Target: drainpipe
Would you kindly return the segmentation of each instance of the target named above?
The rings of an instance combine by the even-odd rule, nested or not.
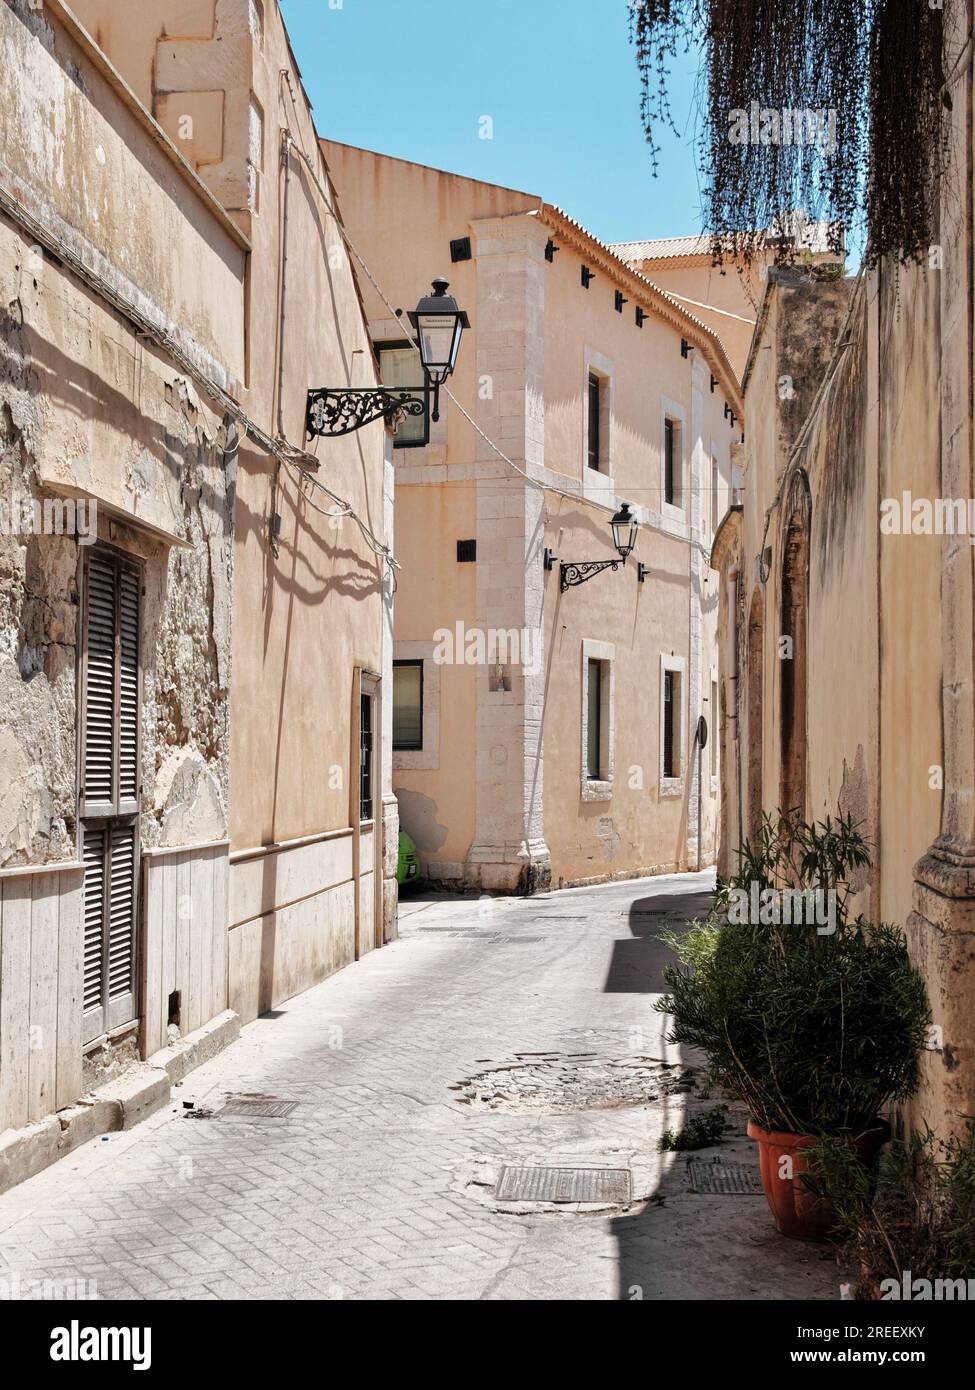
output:
[[[735,748],[735,765],[738,826],[737,847],[740,851],[743,840],[743,794],[741,770],[740,709],[740,657],[738,611],[740,571],[737,567],[729,571],[728,579],[729,587],[729,609],[732,640],[732,674],[731,678],[732,694],[731,707],[733,711],[733,737]]]
[[[288,260],[288,233],[291,159],[290,155],[291,135],[287,129],[281,129],[281,159],[284,170],[283,212],[282,216],[281,273],[279,325],[277,430],[279,438],[285,438],[283,416],[283,401],[285,377],[285,334]]]
[[[700,872],[702,867],[703,800],[703,784],[702,775],[703,753],[703,745],[701,737],[701,722],[699,718],[696,736],[698,759],[698,802],[697,825],[697,871]]]

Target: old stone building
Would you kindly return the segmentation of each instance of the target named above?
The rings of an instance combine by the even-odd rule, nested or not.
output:
[[[732,868],[738,846],[754,832],[763,812],[799,807],[808,818],[841,812],[854,816],[873,845],[873,865],[860,881],[858,905],[870,918],[903,924],[928,986],[935,1024],[912,1119],[944,1133],[975,1112],[975,823],[975,690],[973,686],[972,235],[971,67],[959,66],[939,241],[923,266],[882,265],[854,280],[823,269],[774,271],[769,275],[744,376],[746,440],[740,459],[744,501],[723,520],[711,557],[721,582],[722,808],[720,868]]]
[[[787,239],[795,256],[807,267],[835,260],[837,256],[829,250],[829,228],[825,223],[806,220],[802,214],[792,214],[780,220],[783,225],[767,231],[753,258],[747,262],[728,245],[720,262],[715,264],[713,238],[703,235],[662,238],[614,244],[612,249],[620,258],[674,298],[713,331],[720,340],[739,379],[744,372],[767,273],[774,262],[783,240]]]
[[[305,404],[309,387],[377,384],[376,364],[314,125],[277,5],[248,0],[44,3],[0,3],[0,303],[0,505],[0,1133],[0,1186],[40,1167],[99,1129],[116,1127],[165,1102],[171,1081],[261,1012],[383,943],[395,924],[396,812],[391,788],[392,476],[389,433],[381,420],[352,437],[305,451]],[[96,1082],[101,1105],[73,1105]]]
[[[387,383],[418,385],[418,363],[396,309],[410,306],[433,275],[444,274],[471,323],[439,422],[400,431],[395,445],[400,575],[397,603],[394,779],[403,825],[416,840],[427,875],[504,892],[652,873],[714,862],[718,775],[713,743],[699,751],[695,735],[717,689],[717,587],[708,565],[711,538],[733,487],[731,449],[741,430],[738,382],[721,343],[707,326],[556,207],[530,195],[328,142],[325,150],[351,233],[386,297],[364,286],[368,318]],[[562,586],[567,567],[618,558],[609,523],[625,501],[641,525],[627,564]]]

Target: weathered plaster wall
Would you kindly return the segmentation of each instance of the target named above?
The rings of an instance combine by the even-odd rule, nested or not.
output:
[[[48,250],[5,222],[1,228],[0,301],[4,306],[1,376],[4,505],[9,516],[16,499],[79,495],[99,505],[97,536],[146,560],[143,647],[143,836],[146,843],[177,843],[224,835],[228,800],[227,712],[230,654],[232,457],[224,456],[224,423],[164,355],[140,340],[129,323],[65,270]],[[199,348],[220,347],[223,370],[240,360],[243,254],[189,186],[179,189],[162,157],[66,35],[40,21],[35,26],[4,6],[0,23],[21,64],[4,65],[4,107],[39,103],[50,123],[23,120],[5,151],[32,192],[34,211],[54,231],[71,218],[75,246],[97,236],[106,279],[124,299],[130,273],[138,278],[139,307],[163,318],[193,298],[192,323],[203,331]],[[3,557],[3,708],[10,713],[1,731],[10,772],[0,807],[0,863],[13,864],[72,857],[76,828],[76,665],[80,546],[73,537],[17,534],[0,538]],[[118,190],[127,185],[134,197],[127,210],[144,218],[143,235],[123,234]],[[86,190],[63,176],[68,167],[95,171]],[[106,178],[102,187],[92,143],[105,152]],[[211,277],[205,295],[201,272]]]
[[[787,503],[778,497],[786,459],[841,329],[845,346],[800,458],[810,481],[808,648],[804,679],[807,712],[806,815],[818,817],[839,810],[853,815],[872,844],[873,868],[857,877],[857,908],[874,920],[894,921],[906,927],[911,951],[927,982],[937,1032],[922,1059],[923,1088],[904,1113],[905,1121],[947,1131],[956,1125],[970,1090],[972,953],[963,894],[941,842],[946,792],[968,725],[947,726],[941,698],[957,699],[959,687],[947,677],[946,665],[971,638],[970,624],[960,630],[947,613],[951,558],[965,550],[965,575],[971,569],[968,537],[881,533],[882,501],[970,496],[969,474],[946,465],[944,372],[947,363],[964,375],[971,367],[946,341],[942,328],[946,289],[939,267],[899,267],[883,264],[855,290],[848,323],[849,282],[815,284],[796,272],[774,274],[746,387],[747,438],[741,568],[747,587],[739,621],[761,591],[765,614],[762,752],[765,808],[777,807],[781,754],[783,664],[777,651],[783,597],[782,570]],[[738,631],[743,676],[742,760],[748,766],[755,692],[747,678],[747,627]],[[762,544],[771,544],[771,574],[763,591],[755,573]],[[737,559],[731,538],[720,555],[726,580]],[[793,399],[782,395],[783,376],[796,389]],[[765,511],[775,503],[772,523],[763,537]],[[732,852],[736,827],[726,820]],[[957,419],[966,413],[951,396]]]
[[[97,1069],[82,1067],[83,896],[77,842],[79,608],[88,540],[102,542],[142,562],[141,841],[144,848],[223,840],[227,832],[229,788],[229,706],[235,455],[225,418],[165,349],[153,347],[142,326],[150,325],[215,385],[232,392],[243,365],[244,241],[192,176],[164,153],[151,123],[136,111],[53,4],[39,11],[20,3],[0,6],[0,102],[6,136],[0,170],[0,488],[4,522],[0,541],[0,884],[3,900],[0,982],[0,1130],[72,1103]],[[179,976],[187,1017],[206,1022],[213,998],[226,1001],[226,981],[211,973],[202,997],[187,976]],[[210,895],[195,901],[187,926],[219,944],[227,922]],[[64,503],[84,503],[84,522],[53,534],[38,527],[27,502],[64,521]],[[137,955],[133,992],[140,997],[147,963]],[[136,1046],[130,1030],[109,1069]]]

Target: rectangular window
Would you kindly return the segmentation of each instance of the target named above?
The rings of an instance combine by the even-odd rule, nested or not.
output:
[[[601,440],[601,385],[599,377],[590,372],[588,383],[588,467],[598,472],[600,468]]]
[[[709,727],[711,754],[711,774],[713,778],[717,778],[719,773],[720,736],[721,727],[719,700],[719,684],[717,680],[711,679],[711,699]]]
[[[419,397],[424,398],[424,374],[418,350],[408,344],[398,344],[393,346],[377,345],[381,383],[388,389],[419,388],[416,393]],[[393,447],[400,448],[421,447],[429,443],[429,409],[421,416],[404,416],[397,427]]]
[[[602,661],[589,659],[587,665],[587,750],[586,754],[587,776],[590,780],[600,780],[602,776],[602,724],[603,720],[602,697]]]
[[[680,493],[680,459],[679,455],[680,439],[679,422],[667,417],[664,423],[664,447],[665,451],[664,468],[664,501],[670,505],[677,507],[681,506]]]
[[[394,661],[393,698],[393,750],[423,750],[423,660]]]
[[[717,456],[712,455],[711,464],[711,528],[712,536],[716,533],[720,519],[719,500],[720,472]]]
[[[373,716],[374,698],[371,693],[362,693],[360,699],[360,820],[370,822],[373,818],[373,783],[374,779],[373,754]]]
[[[663,698],[664,702],[663,721],[663,777],[675,779],[680,777],[682,764],[680,744],[681,728],[681,677],[678,671],[665,671]]]
[[[80,838],[84,865],[83,1022],[85,1043],[137,1017],[135,978],[139,859],[139,761],[141,573],[137,566],[112,552],[96,550],[88,554],[85,571],[81,709]]]

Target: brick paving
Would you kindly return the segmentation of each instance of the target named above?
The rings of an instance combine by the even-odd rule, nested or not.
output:
[[[704,1197],[687,1192],[683,1155],[656,1155],[656,1137],[692,1109],[714,1103],[699,1095],[700,1077],[663,1037],[665,1022],[651,1010],[664,953],[651,934],[666,910],[682,918],[701,909],[708,876],[687,875],[493,902],[424,898],[403,903],[402,938],[244,1029],[240,1041],[185,1080],[170,1107],[133,1131],[94,1142],[0,1199],[0,1297],[41,1297],[45,1280],[70,1291],[81,1282],[100,1299],[520,1299],[839,1298],[839,1275],[827,1251],[778,1238],[762,1198]],[[492,1190],[503,1163],[631,1168],[636,1199],[629,1209],[498,1208]],[[298,1102],[285,1119],[218,1114],[226,1097],[245,1093]],[[723,1159],[755,1162],[749,1142],[740,1137],[712,1152]],[[211,1115],[192,1119],[184,1101]]]

